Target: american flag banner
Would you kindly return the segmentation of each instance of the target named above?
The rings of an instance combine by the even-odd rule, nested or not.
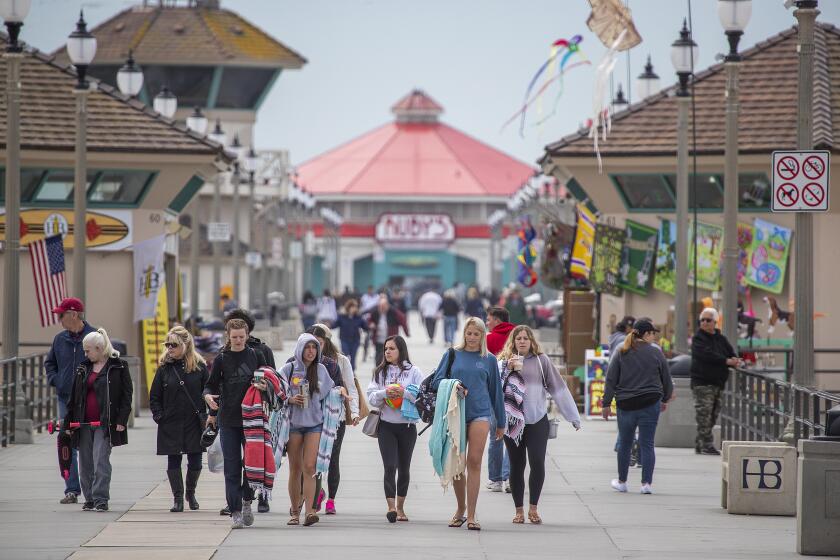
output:
[[[29,246],[40,319],[42,327],[50,326],[58,322],[58,316],[51,311],[66,297],[65,259],[62,238],[60,234],[49,237],[32,242]]]

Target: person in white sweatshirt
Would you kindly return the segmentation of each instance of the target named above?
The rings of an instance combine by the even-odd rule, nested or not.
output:
[[[537,508],[545,477],[545,460],[549,432],[548,409],[546,395],[550,394],[561,414],[576,430],[580,430],[580,416],[575,402],[565,382],[550,359],[542,351],[529,326],[521,325],[513,329],[498,357],[502,376],[507,421],[505,443],[510,459],[510,483],[516,512],[512,523],[523,524],[525,518],[523,505],[525,484],[524,475],[526,460],[530,463],[528,520],[534,524],[542,523]]]
[[[412,454],[417,438],[416,423],[419,415],[409,406],[402,407],[404,401],[413,404],[416,399],[416,392],[423,380],[423,373],[410,362],[406,343],[403,337],[396,335],[387,337],[384,344],[384,357],[382,363],[378,364],[367,390],[367,395],[370,405],[380,409],[380,418],[378,430],[378,441],[384,469],[384,489],[388,509],[386,517],[389,522],[408,521],[404,508],[405,501],[410,481],[410,469]]]

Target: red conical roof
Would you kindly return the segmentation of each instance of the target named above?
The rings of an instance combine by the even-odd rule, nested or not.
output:
[[[430,196],[492,196],[505,197],[511,195],[535,174],[535,169],[437,120],[443,108],[421,90],[415,90],[395,104],[391,109],[397,116],[397,122],[389,123],[309,161],[298,167],[298,184],[316,195],[391,195]]]

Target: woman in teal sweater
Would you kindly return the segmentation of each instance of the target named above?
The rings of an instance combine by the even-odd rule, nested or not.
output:
[[[453,483],[458,508],[450,523],[449,527],[460,527],[466,522],[469,530],[481,530],[480,524],[476,520],[476,508],[480,484],[481,465],[490,427],[491,416],[495,416],[496,440],[503,438],[506,422],[503,396],[497,361],[494,356],[488,353],[486,346],[486,326],[480,318],[472,317],[465,321],[461,342],[455,349],[450,378],[459,380],[465,391],[464,403],[467,437],[466,475]],[[431,387],[435,390],[445,377],[448,367],[448,351],[440,361]]]

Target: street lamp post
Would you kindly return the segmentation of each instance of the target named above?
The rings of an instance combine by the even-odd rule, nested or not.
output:
[[[76,97],[76,131],[74,197],[74,214],[73,293],[78,299],[85,300],[86,275],[86,217],[87,195],[87,165],[86,156],[87,100],[90,90],[90,84],[86,79],[87,69],[96,54],[97,41],[87,30],[83,15],[80,11],[80,15],[75,31],[68,37],[67,48],[69,58],[76,68],[78,80],[74,90]]]
[[[691,38],[685,20],[680,35],[672,45],[671,58],[679,80],[679,87],[676,93],[678,108],[677,134],[678,138],[677,169],[676,216],[677,227],[676,238],[676,265],[675,308],[675,349],[681,353],[688,353],[688,309],[686,305],[688,298],[688,245],[687,241],[688,225],[688,115],[691,99],[688,85],[694,62],[697,58],[699,48]]]
[[[640,99],[644,99],[659,91],[660,81],[659,77],[654,71],[650,56],[648,56],[646,64],[644,68],[644,72],[638,76],[636,86]]]
[[[129,54],[125,65],[118,70],[117,75],[117,83],[118,87],[122,93],[130,97],[134,97],[139,94],[143,86],[144,78],[142,70],[135,62],[133,55],[133,51],[129,49]]]
[[[726,130],[724,186],[724,244],[722,257],[723,271],[723,302],[722,309],[724,336],[734,344],[737,339],[738,317],[737,307],[738,295],[737,267],[739,252],[737,232],[739,193],[738,160],[738,120],[739,112],[738,89],[739,69],[742,58],[738,52],[738,43],[751,16],[751,0],[718,0],[718,14],[730,45],[730,50],[724,60],[726,72]]]
[[[221,272],[220,268],[221,250],[221,245],[219,241],[213,241],[212,245],[213,263],[211,300],[213,308],[213,316],[220,316],[220,309],[218,303],[220,295],[221,285]],[[211,211],[213,223],[219,223],[221,220],[221,189],[224,176],[222,172],[218,171],[215,177]],[[226,144],[226,136],[221,127],[220,119],[217,119],[213,130],[209,136],[211,140],[223,146]]]
[[[255,205],[256,201],[255,190],[255,176],[259,163],[259,158],[253,147],[250,147],[244,158],[243,163],[245,170],[248,174],[249,194],[249,251],[253,253],[256,249],[256,210]],[[257,291],[256,281],[257,267],[252,264],[249,269],[249,307],[254,310]]]
[[[4,20],[9,39],[6,51],[4,55],[7,71],[6,96],[7,121],[6,134],[5,207],[4,282],[2,348],[4,357],[9,358],[17,355],[19,343],[19,318],[20,280],[19,276],[20,262],[20,115],[20,67],[23,56],[22,48],[18,41],[19,33],[30,7],[30,1],[3,0],[0,4],[0,15]]]
[[[200,242],[199,197],[195,197],[191,214],[191,224],[192,232],[190,238],[190,313],[194,321],[199,315],[199,262]],[[186,120],[186,124],[189,129],[198,134],[204,135],[207,127],[207,118],[204,116],[199,107],[195,107],[194,111]]]
[[[232,299],[239,305],[240,287],[240,272],[239,268],[240,254],[240,234],[239,230],[240,224],[240,161],[242,157],[242,151],[243,147],[240,142],[238,134],[235,134],[230,147],[236,155],[236,159],[234,165],[232,178],[233,200],[233,231],[232,240],[233,244],[232,259],[233,283],[233,295]]]
[[[797,384],[811,387],[815,387],[814,360],[813,297],[814,284],[813,271],[813,215],[807,212],[797,212],[795,218],[794,250],[795,254],[795,292],[794,297],[797,320],[794,332],[794,348],[793,365],[794,379]],[[814,51],[814,29],[816,17],[819,13],[817,0],[797,0],[794,15],[798,21],[798,50],[799,54],[797,144],[798,150],[813,150],[812,126]]]

